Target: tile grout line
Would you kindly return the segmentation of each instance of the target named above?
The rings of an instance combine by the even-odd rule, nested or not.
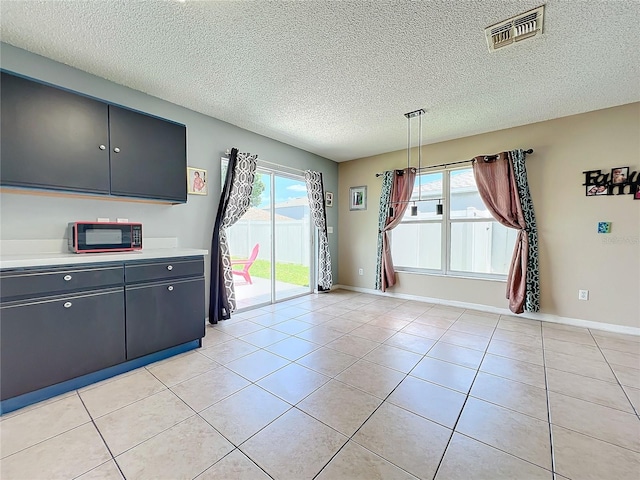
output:
[[[375,342],[378,343],[378,347],[386,345],[401,349],[412,353],[416,353],[416,352],[409,350],[404,349],[402,346],[395,346],[390,344],[386,344],[386,339],[385,341],[381,343],[377,341]],[[387,398],[385,398],[382,402],[374,411],[363,423],[364,424],[377,409],[386,401],[387,401]],[[376,318],[372,319],[367,322],[361,324],[360,326],[365,325],[369,325],[377,318],[379,318],[380,317],[376,317]],[[326,465],[339,453],[342,448],[332,457],[331,458],[325,465],[321,471],[325,469],[324,468],[326,468]],[[391,462],[383,457],[380,458],[382,458],[386,461],[399,468],[403,470],[402,468],[392,462]],[[338,338],[341,338],[352,333],[352,331],[348,331],[350,332],[340,332],[344,334],[340,337]],[[450,326],[445,329],[443,329],[447,331],[452,329],[450,328],[455,325],[455,320]],[[290,339],[290,337],[300,338],[301,337],[297,337],[298,334],[288,334]],[[423,357],[421,360],[425,358],[430,350],[431,350],[431,348],[426,352],[428,353],[422,354],[422,358]],[[459,332],[472,335],[476,335],[475,333],[471,334],[471,333],[460,330]],[[296,406],[297,405],[305,399],[303,399],[295,405],[294,404],[293,407],[294,408],[300,409]],[[332,347],[328,347],[326,343],[325,345],[322,345],[318,348],[327,347],[325,348],[330,348]],[[316,419],[328,427],[331,428],[333,428],[320,420]],[[401,330],[396,330],[396,334],[402,332],[403,329],[399,329]],[[376,325],[372,325],[381,328],[385,328],[387,327]],[[493,327],[494,331],[495,332],[499,325],[495,325],[497,326]],[[439,342],[439,339],[436,339],[435,340],[434,345]],[[297,360],[289,361],[292,363],[297,363],[298,358]],[[441,360],[441,361],[449,363],[453,363],[446,360]],[[416,320],[415,319],[414,317],[414,319],[409,321],[409,324]],[[363,338],[367,340],[371,340],[365,337],[357,337],[359,338]],[[455,346],[457,346],[463,348],[469,348],[467,347],[462,347],[458,345],[452,344]],[[351,436],[347,442],[352,439],[355,434]],[[317,327],[322,325],[324,324],[320,324],[318,325],[314,325],[314,327]],[[392,368],[387,366],[385,366],[387,365],[377,364],[384,366],[388,368]],[[421,335],[417,335],[417,336],[422,338],[426,338],[427,337],[422,337]],[[364,357],[359,357],[359,361],[360,360],[364,359]],[[373,452],[372,452],[374,455],[379,456],[381,456]],[[485,355],[489,351],[485,349]],[[257,348],[264,349],[265,349],[265,347],[259,347]],[[409,374],[405,374],[405,379],[408,375],[409,377]],[[333,379],[337,381],[335,377],[330,377]],[[549,412],[547,410],[547,417],[549,416]],[[308,396],[315,392],[315,389],[313,393],[312,391]],[[334,316],[334,319],[336,319],[339,317]],[[458,332],[458,330],[457,330],[453,330],[451,331]],[[468,396],[470,396],[470,393],[467,393]],[[505,358],[509,358],[510,360],[510,357],[503,357]],[[305,340],[307,341],[309,340],[303,339],[301,340]],[[511,342],[507,340],[507,342],[511,343]],[[493,338],[490,338],[490,342],[492,339]],[[315,419],[316,418],[312,416],[312,418],[313,418]],[[545,384],[545,389],[546,387],[546,382]],[[269,327],[264,327],[267,328],[271,328]],[[299,332],[297,333],[301,333],[303,332]],[[542,336],[541,334],[541,338],[542,340]],[[434,340],[434,339],[430,339],[430,340]],[[321,373],[323,372],[319,372],[317,373]],[[307,413],[305,412],[303,411],[303,413]],[[366,450],[366,447],[362,447],[365,448]],[[479,369],[479,367],[476,368]],[[392,390],[391,394],[393,392]],[[238,338],[240,337],[235,337]],[[316,342],[311,342],[314,343]],[[274,352],[269,352],[272,353]],[[483,357],[484,359],[484,354]],[[544,365],[544,360],[543,362]],[[305,367],[308,368],[310,367]],[[340,382],[343,383],[345,382]],[[356,388],[358,387],[353,387]],[[444,387],[447,388],[449,387]],[[387,396],[388,397],[390,394]],[[429,420],[431,419],[426,419]],[[497,447],[492,447],[495,448]],[[509,452],[504,452],[507,453]],[[424,311],[423,313],[425,313]],[[417,316],[416,318],[418,318]],[[419,321],[418,323],[420,323]],[[275,343],[277,343],[276,341]],[[330,341],[329,343],[331,343]],[[544,359],[544,357],[542,358]],[[529,363],[528,361],[527,363]],[[304,366],[303,364],[302,366]],[[311,370],[313,370],[312,368]],[[402,373],[404,373],[403,371]],[[348,383],[347,385],[349,385]],[[320,386],[319,388],[321,388]],[[490,403],[492,403],[491,401]],[[400,408],[402,408],[401,406]],[[498,450],[500,450],[499,448]],[[366,354],[365,355],[366,357]],[[404,382],[404,379],[403,380]],[[357,434],[357,431],[356,432]],[[344,445],[343,446],[344,448]]]
[[[363,423],[356,431],[353,435],[351,435],[342,447],[333,455],[316,475],[316,476],[320,474],[333,459],[344,447],[350,440],[352,440],[355,435],[360,429],[378,409],[387,401],[389,397],[397,387],[397,385],[382,401],[378,407],[367,417]],[[422,358],[419,360],[421,361],[425,358],[426,358],[428,353],[435,344],[437,344],[440,339],[444,333],[437,339],[428,339],[431,340],[435,340],[434,343],[431,348],[430,347],[428,351],[423,354],[422,353]],[[396,465],[392,462],[391,462],[387,459],[383,457],[382,457],[374,452],[371,452],[375,455],[383,459],[389,463],[404,471],[407,471],[402,468]],[[488,343],[490,343],[493,337],[493,332],[494,334],[496,330],[498,325],[496,324],[493,328],[492,334],[490,338]],[[341,338],[347,335],[351,335],[351,331],[348,332],[342,332]],[[291,337],[300,338],[302,337],[297,337],[297,335],[302,332],[298,332],[298,334],[288,334],[290,338]],[[455,323],[455,321],[445,329],[445,334]],[[389,345],[382,342],[377,342],[376,340],[376,343],[378,343],[378,347],[375,348],[377,348],[382,345]],[[409,376],[409,373],[405,373],[403,379],[398,385],[405,379]],[[484,358],[487,352],[487,347],[486,346],[483,352],[483,358]],[[361,325],[366,325],[375,320],[376,319],[372,319],[367,322],[366,322]],[[319,349],[320,348],[324,347],[328,348],[332,348],[331,347],[327,347],[327,344],[323,344],[325,345],[320,345]],[[319,420],[318,420],[329,428],[332,428],[334,431],[333,427],[331,427],[325,423]],[[401,329],[395,331],[394,335],[397,333],[402,332],[403,329]],[[479,367],[480,366],[476,367],[476,377],[479,371]],[[315,324],[313,324],[311,328],[316,327],[320,326],[319,325]],[[290,361],[290,363],[295,363],[298,361],[296,360],[292,361],[288,359],[286,359]],[[265,326],[265,328],[273,328],[273,324],[272,326]],[[465,399],[465,403],[469,396],[469,392],[467,392],[467,398]],[[405,350],[404,348],[397,346],[395,347],[400,349]],[[384,329],[386,327],[382,326],[374,325]],[[260,349],[265,350],[265,347],[257,347]],[[293,404],[292,408],[300,409],[294,405]],[[461,331],[461,333],[469,334],[469,332],[467,332]],[[417,353],[410,350],[406,350],[412,353]],[[415,319],[415,317],[413,320],[408,323],[411,323],[416,320]],[[363,357],[358,357],[360,361],[361,359],[362,361]],[[303,414],[310,415],[303,411],[302,411]],[[361,338],[366,338],[364,339],[371,340],[364,337],[358,337]],[[473,382],[469,388],[470,389],[472,388]],[[448,363],[453,363],[451,362],[447,362],[446,360],[442,360]],[[311,392],[308,396],[312,394],[314,392]],[[240,337],[236,337],[234,338],[238,338],[242,339]],[[330,377],[333,379],[335,379],[335,377]],[[274,419],[270,424],[274,421],[277,419]],[[460,317],[462,314],[457,317],[460,318]],[[311,417],[315,419],[315,417],[311,416]],[[459,346],[457,345],[453,344],[455,345],[453,346]],[[255,384],[255,382],[251,382],[254,384]],[[296,405],[300,403],[299,401]],[[452,331],[456,331],[458,330],[454,330]],[[476,334],[472,334],[470,335],[474,335]],[[421,338],[425,338],[427,337],[423,337]],[[475,382],[475,378],[474,376],[474,380]],[[256,384],[258,387],[260,386]],[[446,450],[445,448],[445,452],[446,454]],[[417,336],[421,337],[420,335]],[[366,447],[362,447],[365,448],[366,450]],[[290,410],[289,408],[288,412]],[[337,318],[339,317],[334,317]],[[285,333],[287,332],[282,332]],[[305,340],[307,339],[302,339]],[[311,342],[314,343],[316,342]],[[274,352],[269,352],[272,353]],[[386,367],[389,368],[391,367]],[[320,373],[322,372],[317,372]],[[454,428],[455,430],[455,425]],[[342,432],[337,432],[340,433]]]
[[[315,476],[314,478],[318,476],[321,472],[325,470],[327,466],[344,447],[347,443],[349,443],[360,429],[383,404],[388,401],[389,396],[395,391],[399,384],[406,379],[409,375],[409,373],[405,373],[404,376],[403,380],[390,392],[380,404],[369,416],[356,431],[355,433],[348,438],[347,442],[345,442],[342,446],[327,462],[320,470]],[[544,357],[544,342],[543,345],[543,365],[545,369],[545,386],[547,401],[547,417],[550,430],[552,461],[552,471],[554,480],[556,478],[555,467],[555,461],[553,455],[553,440],[551,431],[550,412],[549,394],[547,381],[546,374],[546,361]],[[458,416],[458,420],[459,420],[460,417],[465,404],[468,399],[470,395],[470,391],[474,383],[478,373],[479,373],[479,367],[480,369],[479,365],[476,369],[476,376],[471,384],[467,393],[467,397],[465,398],[465,402],[462,407],[460,415]],[[399,467],[385,458],[380,455],[374,452],[371,453],[381,458],[387,462],[406,472],[406,470],[405,470],[400,467]],[[303,332],[299,332],[295,334],[290,334],[286,332],[281,332],[288,335],[288,338],[300,338],[307,341],[306,339],[299,337],[296,336]],[[375,341],[379,345],[375,348],[377,348],[382,345],[388,345],[393,346],[396,348],[405,349],[402,347],[383,343],[385,342],[381,342]],[[292,409],[290,408],[295,408],[299,410],[299,408],[295,406],[296,404],[297,405],[304,400],[304,398],[287,410],[287,412],[291,410]],[[446,454],[447,448],[449,447],[449,443],[448,443],[443,454],[441,458],[440,462],[442,462],[445,454]],[[298,359],[294,360],[290,360],[284,357],[282,357],[289,361],[289,364],[293,363],[296,364]],[[483,360],[488,352],[488,347],[486,347],[483,353]],[[349,332],[343,332],[343,333],[340,338],[341,338],[347,335],[351,335],[351,331]],[[362,324],[363,325],[372,324],[370,323],[376,319],[372,319]],[[266,346],[264,347],[258,347],[258,349],[264,350],[270,353],[274,353],[267,350],[266,350]],[[272,328],[276,325],[267,326],[259,324],[257,325],[261,325],[264,328]],[[311,328],[320,326],[323,324],[311,324]],[[428,351],[422,355],[422,359],[420,361],[426,357],[431,348]],[[327,344],[323,344],[325,345],[320,345],[317,350],[323,347],[330,348],[332,347],[327,347]],[[452,435],[449,439],[449,442],[450,442],[453,435],[453,432],[455,432],[455,424],[452,431]],[[498,328],[498,325],[495,325],[492,332],[495,333],[497,328]],[[296,318],[297,317],[293,317],[282,321],[292,320]],[[402,329],[395,331],[394,335],[402,331]],[[234,338],[242,340],[243,339],[240,337],[236,337],[232,335]],[[257,386],[260,388],[262,388],[254,382],[250,383]],[[333,316],[333,319],[338,319],[341,317],[335,316]],[[462,331],[462,333],[468,333],[466,334],[476,335],[471,333]],[[278,420],[276,419],[281,417],[280,416],[270,422],[269,424],[273,423],[273,421]],[[237,449],[244,454],[238,445]],[[362,357],[358,357],[359,360],[363,360],[364,356]],[[415,317],[414,319],[410,321],[410,323],[415,322]],[[438,343],[439,339],[434,342],[434,345]],[[381,328],[385,328],[387,327],[375,325]],[[371,340],[365,337],[357,337],[359,338],[363,338],[369,340]],[[306,368],[310,368],[304,365],[300,365]],[[305,412],[301,412],[307,415],[310,415]],[[321,424],[322,422],[325,426],[326,424],[324,422],[320,421]],[[450,330],[450,325],[446,330]],[[312,392],[306,396],[308,396],[314,393]],[[365,448],[367,447],[361,447],[369,451],[371,451]],[[330,377],[331,379],[335,379],[335,377]],[[245,320],[252,321],[251,319],[247,319]],[[493,333],[491,339],[490,340],[490,342],[493,338]],[[447,360],[442,360],[442,361],[446,362],[448,361]],[[310,416],[315,419],[316,418],[311,415]],[[327,425],[328,429],[333,427],[330,427]],[[438,468],[439,469],[440,468],[440,464],[439,463]],[[616,376],[616,380],[619,382],[619,381]],[[325,375],[321,372],[317,372],[319,373]],[[355,311],[351,312],[355,314]],[[456,422],[456,426],[458,422],[457,420]],[[262,469],[259,465],[257,466]],[[281,355],[275,354],[276,355],[280,356]],[[436,476],[437,474],[437,469],[436,471]],[[448,362],[449,363],[454,363],[452,362]],[[465,347],[459,346],[463,348]],[[415,353],[417,352],[413,352],[411,353]],[[504,358],[508,358],[510,357],[506,357]],[[316,370],[310,369],[314,371]],[[315,392],[317,389],[313,391]],[[283,414],[281,416],[285,414],[283,412]],[[257,322],[252,322],[255,323]],[[281,323],[283,322],[278,322]],[[425,338],[427,337],[422,337]],[[314,343],[316,342],[311,342]],[[391,367],[386,367],[389,368]],[[322,387],[317,387],[320,388]],[[353,387],[356,388],[358,387]]]
[[[409,377],[410,373],[415,367],[415,364],[414,367],[409,370],[410,371],[404,374],[405,375],[403,379],[389,392],[381,402],[362,423],[355,431],[351,436],[347,437],[347,441],[337,450],[335,454],[331,456],[328,460],[313,478],[314,479],[316,479],[320,474],[329,464],[342,450],[350,441],[352,441],[355,436],[360,430],[367,422],[388,400],[388,399],[403,381],[408,377]],[[415,475],[414,475],[398,465],[397,465],[389,460],[374,452],[370,452],[377,456],[381,458],[388,463],[395,466],[397,468],[415,477]],[[422,357],[416,364],[416,365],[422,361],[426,357],[428,353],[435,345],[439,340],[439,339],[434,342],[434,343],[422,356]],[[367,451],[371,451],[357,442],[363,449],[364,447]],[[330,428],[333,428],[323,422],[320,422]],[[360,389],[357,387],[352,386],[352,388]],[[359,360],[363,360],[363,357],[360,357]],[[395,332],[399,333],[402,329]],[[380,343],[381,346],[385,343]],[[352,385],[344,383],[347,385],[351,386]],[[343,435],[345,435],[340,432],[337,432]],[[440,339],[444,333],[439,337]],[[369,353],[371,352],[368,352],[365,356]],[[403,407],[399,407],[397,408],[401,408]],[[306,412],[302,412],[305,413],[306,415]],[[315,420],[315,417],[311,417],[314,418]],[[333,430],[337,431],[336,429]]]
[[[154,376],[157,380],[165,386],[165,390],[160,391],[150,395],[130,404],[108,413],[108,414],[103,415],[103,417],[119,410],[121,410],[140,401],[165,392],[168,392],[175,397],[181,402],[190,410],[194,413],[193,414],[169,426],[161,431],[142,441],[130,447],[118,455],[121,455],[127,452],[164,433],[174,427],[196,416],[200,417],[204,420],[197,412],[180,397],[174,392],[163,382],[159,378],[149,371],[150,374]],[[106,442],[99,429],[95,423],[90,413],[89,414],[92,422],[98,431],[105,444],[115,462],[122,474],[125,479],[126,479],[112,453]],[[85,404],[85,409],[87,408]]]
[[[545,382],[545,390],[547,409],[547,418],[549,429],[550,448],[551,460],[552,476],[553,480],[557,479],[555,456],[554,446],[553,433],[551,418],[550,396],[547,375],[547,368],[545,351],[544,344],[545,339],[544,330],[541,322],[540,326],[541,334],[542,349],[543,361],[544,366],[543,366]]]
[[[234,393],[207,407],[200,412],[196,412],[196,415],[206,423],[234,447],[231,451],[222,457],[216,462],[205,469],[205,471],[212,467],[235,450],[237,450],[265,473],[269,478],[273,479],[273,477],[256,462],[246,453],[240,449],[240,446],[288,412],[294,407],[289,403],[290,407],[249,437],[238,444],[235,443],[223,433],[220,431],[205,418],[200,413],[223,400],[228,398],[238,392],[251,386],[255,386],[263,390],[268,393],[270,393],[258,385],[254,382],[253,382]],[[205,472],[203,470],[199,475]]]
[[[382,404],[388,400],[388,398],[395,389],[395,387],[390,394],[388,394],[378,407],[379,408]],[[430,348],[427,352],[422,355],[422,359],[420,361],[426,357],[428,353],[431,349]],[[377,409],[377,407],[368,418],[362,423],[364,424]],[[483,353],[483,359],[487,352],[487,349],[485,346],[485,349]],[[295,359],[294,361],[287,359],[285,359],[289,361],[289,364],[294,363],[296,363]],[[385,343],[383,342],[375,342],[378,343],[378,346],[383,345],[385,345]],[[405,373],[404,376],[403,380],[407,378],[408,375],[409,377],[409,373]],[[288,334],[290,338],[291,337],[299,338],[300,337],[295,337],[295,333],[294,335],[290,334]],[[479,367],[476,367],[476,377],[479,370]],[[349,334],[351,332],[346,332],[342,335],[344,336]],[[327,462],[323,468],[323,470],[326,466],[331,460],[330,458],[329,462]],[[493,329],[494,333],[497,327],[497,326],[494,326]],[[350,439],[352,439],[355,434],[355,433],[349,438]],[[266,349],[263,347],[257,347],[260,349]],[[472,387],[473,383],[472,381],[471,387],[470,385],[469,389]],[[402,330],[397,330],[396,333],[397,333]],[[434,344],[435,345],[438,341],[437,339]],[[295,405],[291,408],[297,408]],[[375,452],[373,453],[377,456],[379,456],[381,455],[375,454]],[[464,331],[461,333],[469,333]],[[327,346],[325,345],[321,345],[319,348],[323,346]],[[467,395],[467,399],[469,395],[469,393],[468,392]],[[255,382],[252,382],[250,383],[255,384]],[[388,462],[389,461],[386,459],[384,460]],[[314,327],[318,325],[312,325]],[[364,357],[358,357],[361,359]],[[398,348],[403,348],[401,347],[395,347]],[[448,328],[445,330],[449,330],[449,328]],[[389,463],[393,464],[394,463],[390,462]],[[367,338],[365,337],[360,337],[363,338]],[[491,341],[491,338],[488,340]],[[368,323],[370,322],[367,322],[364,324]],[[385,327],[381,327],[379,328],[383,328]],[[234,338],[238,338],[240,337],[236,337]],[[475,378],[474,376],[474,380],[475,382]],[[313,393],[313,392],[309,394],[309,395]],[[260,387],[259,385],[256,386]],[[235,447],[238,448],[239,450],[239,447]],[[266,327],[264,328],[269,328],[267,327]],[[331,348],[329,347],[328,347],[326,348]],[[271,352],[269,353],[274,353],[272,352]],[[444,360],[445,362],[447,361],[445,360]],[[308,367],[307,367],[305,368],[310,368]],[[317,373],[322,373],[320,372],[319,372]],[[333,377],[332,377],[330,378],[335,378]],[[346,441],[348,442],[350,440]],[[380,458],[385,458],[383,457],[382,457]],[[466,403],[466,398],[465,401]],[[357,429],[356,432],[357,434]],[[338,451],[339,452],[341,449]],[[445,451],[446,453],[446,448]],[[372,319],[371,321],[373,321]],[[285,333],[284,331],[283,333]],[[315,343],[314,341],[313,343]],[[312,368],[311,370],[313,370]],[[322,421],[321,423],[323,423]],[[396,387],[397,389],[397,386]],[[455,430],[455,427],[454,428]],[[345,444],[346,446],[346,443]],[[344,448],[344,445],[343,446]],[[333,460],[333,457],[332,458]],[[403,470],[404,472],[404,469]]]
[[[234,443],[220,432],[219,433],[237,449],[244,455],[249,458],[251,462],[255,464],[271,478],[274,478],[265,470],[246,453],[240,448],[241,446],[253,437],[273,423],[284,415],[289,412],[293,409],[299,410],[302,414],[307,415],[331,429],[344,436],[341,432],[339,432],[332,427],[303,411],[295,406],[300,403],[306,398],[311,395],[316,391],[324,386],[327,382],[326,383],[315,389],[298,402],[296,404],[292,404],[287,401],[283,399],[281,399],[291,406],[287,410],[273,419],[259,430],[255,432],[248,438],[244,440],[239,444],[237,445]],[[258,351],[262,350],[266,352],[280,357],[288,361],[289,363],[262,377],[254,381],[250,379],[246,379],[252,382],[249,384],[259,388],[272,395],[274,394],[265,389],[260,385],[257,382],[266,377],[284,368],[289,365],[294,364],[308,369],[312,371],[328,377],[328,375],[323,374],[303,365],[296,364],[297,360],[290,360],[287,358],[272,352],[265,349],[268,345],[264,347],[258,347]],[[287,339],[288,338],[294,338],[306,341],[308,340],[295,336],[299,333],[306,331],[306,330],[293,334],[285,332],[282,332],[272,327],[278,324],[274,324],[274,325],[263,328],[271,328],[281,333],[288,335]],[[326,344],[323,345],[317,344],[315,345],[319,345],[317,349],[313,351],[308,353],[308,354],[312,353],[321,348],[326,347]],[[323,322],[322,324],[310,324],[310,328],[315,328],[327,322]],[[337,338],[341,338],[349,334],[349,332],[339,332],[343,334]],[[278,323],[282,323],[291,320],[295,319],[295,317],[286,319]],[[318,473],[319,474],[333,458],[333,455],[327,464],[326,463]],[[232,334],[229,334],[235,339],[242,340],[240,337],[237,337]],[[336,454],[344,447],[349,440],[346,441],[344,445],[340,448]],[[336,378],[335,377],[329,377],[330,381]],[[238,373],[230,369],[229,370],[239,375]],[[212,424],[211,427],[218,431]],[[201,418],[206,422],[206,418],[205,420],[202,416]],[[363,325],[368,323],[366,321]],[[224,364],[220,366],[225,367]],[[199,417],[200,415],[198,412],[197,414]],[[243,356],[244,357],[250,354],[248,354]],[[359,357],[359,361],[360,359],[363,357]],[[278,343],[277,341],[273,344]],[[276,395],[277,398],[281,398],[279,397]],[[316,342],[309,342],[312,343]],[[245,378],[247,377],[242,377]]]
[[[410,376],[410,372],[415,368],[415,364],[408,372],[404,374],[405,376],[392,390],[373,411],[363,422],[360,426],[348,439],[345,443],[327,462],[318,473],[313,478],[315,479],[339,453],[349,441],[351,441],[368,420],[374,415],[379,408],[381,408],[384,403],[388,401],[389,398],[398,387],[406,378]],[[450,327],[455,324],[455,322],[466,312],[465,308],[460,314],[451,324],[450,326],[446,328],[443,334],[435,340],[433,345],[423,354],[421,359],[416,363],[416,365],[426,358],[429,352],[437,344],[447,331],[449,331]],[[403,468],[387,459],[374,452],[371,452],[375,455],[378,456],[387,462],[403,471],[404,471],[413,476],[414,475]],[[392,403],[388,403],[390,404],[409,412],[436,424],[440,425],[439,423],[410,411],[402,407],[396,405]],[[484,359],[484,353],[486,353],[486,349],[491,341],[493,335],[493,331],[491,336],[483,354]],[[446,447],[439,462],[438,469],[446,451]],[[479,365],[476,369],[476,377],[479,370]],[[367,449],[365,450],[372,451],[363,446],[358,443],[361,447]],[[461,411],[458,417],[461,415],[464,404],[462,405]],[[497,323],[493,328],[494,332],[497,327]],[[473,380],[469,388],[469,392],[473,384]],[[404,329],[401,329],[395,332],[398,333]],[[453,434],[453,428],[452,430],[452,434],[449,440],[450,441]],[[468,392],[465,399],[465,403],[468,396]],[[380,343],[380,345],[384,345],[384,343]],[[442,425],[445,428],[449,428],[443,425]],[[362,357],[359,359],[361,360],[364,358]],[[428,340],[434,340],[433,338]],[[459,345],[453,345],[459,347]],[[437,468],[434,477],[437,472]],[[461,333],[466,333],[465,331]],[[421,338],[426,338],[425,336]],[[448,388],[447,386],[443,388]],[[475,376],[474,379],[475,382]],[[448,442],[447,445],[448,448]],[[499,317],[498,320],[499,322]],[[474,334],[469,334],[472,335]],[[411,352],[414,353],[416,352]],[[447,362],[450,363],[452,362]],[[386,367],[389,368],[391,367]],[[428,382],[431,383],[433,382]],[[356,388],[358,387],[353,387]],[[456,423],[457,425],[457,420]],[[323,423],[325,422],[320,422]],[[454,427],[455,429],[455,424]]]
[[[633,403],[629,397],[624,387],[620,381],[614,370],[599,344],[597,340],[593,335],[590,328],[588,329],[589,333],[593,339],[597,347],[615,378],[618,385],[622,389],[623,393],[629,402],[636,416],[640,418],[640,411],[638,411]]]
[[[473,379],[470,385],[459,413],[454,424],[451,428],[451,434],[448,440],[439,462],[437,466],[433,476],[433,480],[435,480],[437,476],[454,434],[455,434],[457,426],[468,401],[471,391],[480,370],[483,361],[486,355],[500,320],[499,316],[490,338],[488,343],[483,352],[482,358],[477,368]]]
[[[235,447],[229,452],[223,456],[214,463],[206,468],[195,476],[193,478],[194,480],[220,462],[225,458],[232,454],[235,450],[239,451],[241,455],[243,455],[253,464],[258,468],[264,472],[270,479],[274,480],[272,476],[257,463],[254,461],[247,455],[237,446],[226,437],[220,432],[211,425],[212,428],[230,443]],[[207,421],[201,417],[205,422]]]
[[[296,403],[292,404],[287,401],[283,399],[281,400],[283,400],[291,406],[291,408],[290,408],[274,419],[262,428],[257,432],[256,432],[236,447],[237,448],[241,451],[250,459],[251,459],[244,451],[240,450],[240,445],[241,445],[247,442],[248,440],[256,435],[274,422],[293,409],[297,410],[304,415],[306,415],[338,433],[340,435],[347,437],[347,441],[337,450],[335,454],[330,457],[328,461],[327,461],[313,478],[316,478],[326,467],[333,459],[333,458],[339,454],[339,453],[344,447],[355,435],[359,429],[360,427],[350,436],[348,437],[341,432],[332,427],[321,420],[319,419],[299,408],[296,406],[299,404],[307,398],[332,380],[334,380],[366,393],[358,388],[350,385],[346,383],[342,382],[336,378],[338,376],[329,376],[305,366],[297,363],[297,359],[298,360],[306,355],[302,355],[304,356],[292,361],[288,360],[290,361],[289,365],[294,364],[307,368],[312,371],[326,376],[330,378],[329,382],[327,382],[319,387],[315,389]],[[342,335],[324,345],[320,345],[315,351],[321,348],[330,348],[330,349],[340,353],[344,353],[327,346],[331,342],[348,335],[352,332],[350,331],[348,332],[339,332],[343,334]],[[385,399],[382,399],[381,403],[373,411],[363,422],[362,426],[380,407],[386,400],[387,397],[391,394],[391,392]],[[261,377],[261,378],[254,382],[252,382],[252,385],[254,385],[259,388],[260,388],[273,395],[273,393],[268,391],[258,384],[256,382],[267,376],[269,376],[267,374],[265,377]],[[288,334],[290,338],[295,337],[293,338],[301,339],[307,341],[309,341],[308,340],[297,337],[297,333],[296,334]],[[407,471],[390,462],[386,459],[383,458],[385,457],[379,457],[386,461],[406,472]],[[367,352],[364,356],[361,357],[357,357],[358,359],[355,363],[358,361],[362,360],[365,355],[366,357],[366,355],[371,352]],[[277,355],[276,353],[270,352],[263,347],[261,349],[266,351],[275,355]],[[314,328],[319,326],[322,325],[322,324],[317,324],[319,325],[314,325],[310,328]],[[383,343],[377,342],[375,342],[380,344],[377,346],[383,345]],[[361,325],[368,325],[368,322],[366,322]],[[372,340],[364,338],[364,337],[357,337],[359,338],[363,338],[372,341]],[[371,452],[374,454],[378,456],[380,456],[374,452]],[[409,375],[407,374],[409,373],[405,374],[405,378]],[[255,461],[251,460],[252,462],[257,464]],[[339,318],[336,316],[334,316],[335,318]],[[327,322],[323,322],[323,324],[326,323]],[[298,333],[302,333],[303,332],[298,332]],[[310,343],[314,343],[316,342],[312,342]],[[310,354],[314,352],[308,353]],[[370,350],[373,351],[374,349]],[[284,365],[283,367],[280,368],[284,368]],[[275,373],[275,370],[274,372],[271,373]],[[276,370],[277,371],[281,369]],[[271,327],[266,327],[269,328]],[[284,333],[286,332],[281,332]]]
[[[77,395],[90,418],[93,425],[100,437],[107,450],[118,470],[122,476],[122,478],[126,480],[126,477],[120,466],[116,460],[114,455],[106,441],[102,433],[96,424],[94,419],[87,407],[79,392],[76,390]]]

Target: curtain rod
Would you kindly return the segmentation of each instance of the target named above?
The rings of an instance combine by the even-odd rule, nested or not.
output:
[[[261,159],[257,159],[258,164],[267,164],[272,165],[278,167],[282,169],[286,169],[297,172],[304,175],[305,171],[306,170],[301,170],[296,168],[283,165],[267,161]],[[225,152],[227,156],[230,155],[230,149],[227,149],[226,152]]]
[[[297,172],[301,174],[304,174],[305,170],[301,170],[296,168],[283,165],[263,160],[257,159],[258,165],[262,164],[266,164],[275,166],[281,168],[279,169],[284,169],[293,171]]]
[[[446,163],[437,165],[427,166],[415,170],[422,170],[448,166],[466,163],[473,162],[475,160],[473,159],[468,160]],[[533,149],[529,149],[524,151],[524,153],[529,154],[533,154]],[[494,158],[499,155],[487,155],[486,158]],[[376,173],[375,177],[381,177],[385,173]]]

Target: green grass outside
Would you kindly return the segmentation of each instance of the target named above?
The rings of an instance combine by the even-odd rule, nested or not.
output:
[[[297,264],[281,263],[276,262],[276,281],[302,286],[309,286],[309,267]],[[256,259],[248,272],[253,277],[263,278],[267,279],[271,278],[271,263],[266,260],[262,260]],[[232,268],[242,270],[243,265],[236,265]],[[238,257],[232,257],[233,261]]]

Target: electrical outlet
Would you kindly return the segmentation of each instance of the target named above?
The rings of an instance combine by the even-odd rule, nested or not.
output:
[[[364,268],[360,268],[358,269],[358,273],[361,277],[364,274],[363,269]]]
[[[579,300],[589,300],[589,291],[587,290],[579,290],[578,297]]]

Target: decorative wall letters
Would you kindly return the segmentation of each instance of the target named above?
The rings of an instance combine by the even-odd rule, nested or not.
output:
[[[640,199],[640,176],[637,171],[630,172],[630,166],[613,168],[609,173],[605,173],[601,170],[584,171],[585,179],[584,183],[586,196],[602,196],[621,195],[628,194],[633,195],[634,199]]]

